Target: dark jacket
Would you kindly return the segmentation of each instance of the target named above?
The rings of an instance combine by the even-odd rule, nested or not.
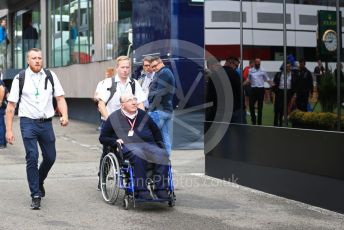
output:
[[[280,71],[281,72],[277,72],[274,77],[273,82],[274,82],[273,91],[277,91],[277,89],[279,89],[280,82],[281,80],[282,72]],[[295,90],[297,77],[295,73],[296,72],[291,72],[291,89],[294,93]]]
[[[168,67],[164,66],[164,67],[159,70],[159,71],[155,73],[154,79],[151,83],[148,96],[149,104],[150,108],[148,109],[151,111],[160,110],[165,112],[172,113],[173,111],[173,99],[175,92],[175,79],[172,72],[171,71]]]
[[[134,127],[134,136],[128,136],[128,133],[131,127],[130,126],[126,116],[122,114],[120,109],[114,112],[109,116],[104,125],[101,131],[100,135],[99,140],[102,144],[107,146],[116,147],[116,139],[122,139],[125,144],[140,143],[156,143],[160,148],[164,147],[163,142],[162,136],[160,130],[147,113],[142,110],[138,109],[138,113],[136,117],[136,121]],[[130,121],[133,122],[133,120]]]
[[[241,78],[236,70],[229,67],[227,66],[225,66],[223,67],[230,81],[232,89],[233,95],[233,111],[239,110],[241,107],[241,95],[243,95],[241,84]],[[244,100],[244,96],[242,99]],[[243,104],[244,106],[244,103]]]
[[[38,33],[36,29],[31,25],[28,25],[24,30],[23,35],[23,39],[36,39],[37,41],[38,37]]]
[[[297,74],[295,84],[295,89],[296,93],[308,93],[313,91],[313,78],[311,73],[307,68],[303,68],[296,72]]]
[[[333,74],[335,77],[335,85],[337,83],[338,75],[337,70],[336,68],[333,72]],[[344,74],[342,70],[340,70],[340,82],[343,83],[344,81]]]

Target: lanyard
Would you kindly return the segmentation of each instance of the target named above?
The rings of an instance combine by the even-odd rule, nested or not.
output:
[[[37,86],[34,79],[33,80],[33,76],[30,76],[31,80],[33,84],[36,89],[36,93],[35,94],[37,100],[37,98],[40,94],[39,93],[38,88],[40,84],[41,78],[42,80],[42,75],[40,75],[39,80]]]
[[[134,120],[132,123],[128,117],[127,119],[128,123],[129,123],[131,127],[130,131],[131,129],[133,131],[137,117],[136,116]]]
[[[121,111],[123,115],[124,116],[125,116],[128,122],[131,127],[132,128],[129,130],[133,131],[136,121],[137,117],[136,115],[134,119],[132,123],[131,120],[126,116],[125,115],[122,111]]]

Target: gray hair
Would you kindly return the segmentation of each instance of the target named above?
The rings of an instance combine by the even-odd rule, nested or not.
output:
[[[147,62],[151,63],[152,62],[152,58],[154,57],[150,56],[145,56],[142,61],[143,62],[147,61]]]
[[[120,99],[120,103],[124,103],[125,102],[124,99],[130,97],[134,97],[134,96],[131,92],[128,92],[124,93],[124,94],[120,96],[119,101]]]
[[[29,53],[33,51],[36,52],[42,52],[40,49],[36,48],[31,48],[31,49],[27,51],[27,55],[26,55],[28,59],[29,57]]]

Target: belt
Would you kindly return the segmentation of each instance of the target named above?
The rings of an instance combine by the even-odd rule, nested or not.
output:
[[[25,117],[22,117],[22,118],[30,120],[36,122],[41,123],[48,122],[52,121],[52,118],[43,118],[33,119]]]
[[[46,122],[52,121],[52,118],[41,118],[37,119],[33,119],[34,121],[39,122],[41,123]]]
[[[52,121],[52,117],[48,118],[41,118],[33,119],[26,117],[21,117],[20,120],[23,119],[23,120],[27,120],[36,122],[40,123]]]

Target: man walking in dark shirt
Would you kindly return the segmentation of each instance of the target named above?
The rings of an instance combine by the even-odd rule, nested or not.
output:
[[[242,83],[242,79],[237,71],[237,58],[233,57],[231,57],[227,59],[227,65],[223,67],[226,73],[227,74],[231,84],[233,96],[233,110],[231,119],[231,123],[241,123],[246,124],[246,114],[245,109],[241,107],[244,103]]]
[[[295,84],[296,96],[296,105],[297,109],[301,110],[306,112],[308,103],[309,94],[313,92],[313,80],[311,72],[305,67],[305,63],[306,64],[304,59],[300,59],[299,62],[299,71],[297,71],[297,75]]]

